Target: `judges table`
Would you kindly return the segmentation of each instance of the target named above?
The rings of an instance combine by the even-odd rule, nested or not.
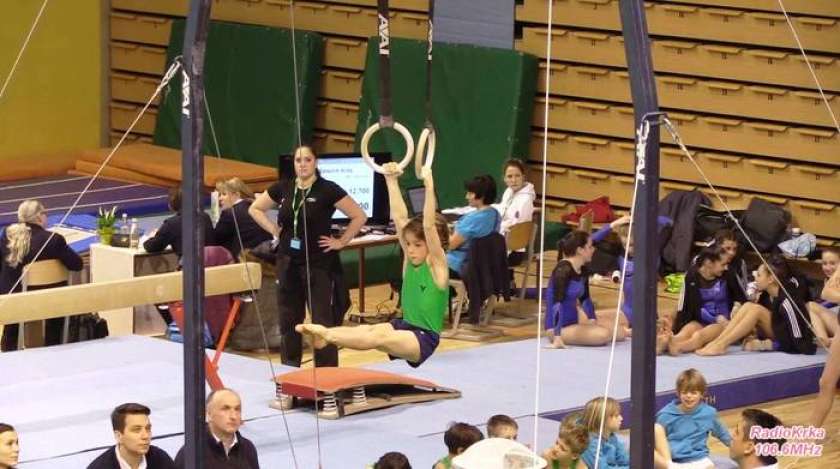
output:
[[[177,270],[178,263],[176,255],[170,251],[157,254],[148,253],[141,249],[121,248],[94,243],[90,245],[90,282],[97,282],[133,278],[145,275],[170,272]],[[99,312],[100,316],[108,321],[110,335],[142,334],[146,335],[162,333],[165,325],[153,307],[150,305]],[[354,238],[343,250],[358,250],[359,311],[363,313],[365,301],[365,249],[378,246],[398,243],[398,236],[389,234],[370,234]]]
[[[148,253],[141,249],[116,247],[95,243],[90,246],[90,279],[92,283],[107,281],[133,278],[147,275],[177,271],[178,263],[177,257],[171,250],[163,253]],[[132,308],[124,308],[99,312],[100,316],[108,321],[109,335],[114,336],[135,334],[148,335],[159,334],[165,332],[165,325],[153,305],[145,305]]]

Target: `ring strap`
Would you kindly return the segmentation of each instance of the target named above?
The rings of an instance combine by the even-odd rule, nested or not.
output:
[[[377,16],[379,40],[378,44],[379,70],[380,118],[379,117],[380,126],[385,127],[393,127],[393,121],[391,103],[391,85],[390,62],[391,39],[390,30],[389,0],[378,0],[378,4],[377,8],[378,12]]]

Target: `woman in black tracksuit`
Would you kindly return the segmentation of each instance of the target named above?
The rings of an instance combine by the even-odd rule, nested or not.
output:
[[[339,251],[354,238],[366,221],[366,215],[359,205],[337,184],[321,177],[317,171],[317,156],[309,145],[295,149],[293,162],[296,178],[280,180],[257,197],[248,211],[255,221],[278,239],[277,258],[278,304],[282,340],[281,357],[283,364],[300,367],[303,341],[295,326],[304,322],[308,301],[313,322],[328,327],[340,326],[349,304],[349,293],[343,281]],[[320,366],[338,366],[337,348],[331,345],[315,351],[315,365]],[[341,237],[333,237],[331,233],[332,217],[337,208],[351,220]],[[265,212],[276,206],[279,214],[276,223],[269,219]]]

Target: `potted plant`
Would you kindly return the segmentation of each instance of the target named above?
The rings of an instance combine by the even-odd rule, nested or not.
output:
[[[112,236],[114,232],[114,228],[116,221],[116,212],[117,206],[113,206],[111,210],[103,210],[100,206],[98,211],[99,215],[97,219],[97,232],[99,236],[101,244],[110,245]]]

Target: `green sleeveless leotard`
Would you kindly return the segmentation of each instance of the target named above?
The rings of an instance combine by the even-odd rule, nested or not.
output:
[[[442,330],[444,317],[448,308],[449,288],[440,289],[435,283],[428,264],[424,262],[418,266],[414,266],[407,261],[404,273],[401,291],[401,297],[404,321],[414,326],[438,333]]]

